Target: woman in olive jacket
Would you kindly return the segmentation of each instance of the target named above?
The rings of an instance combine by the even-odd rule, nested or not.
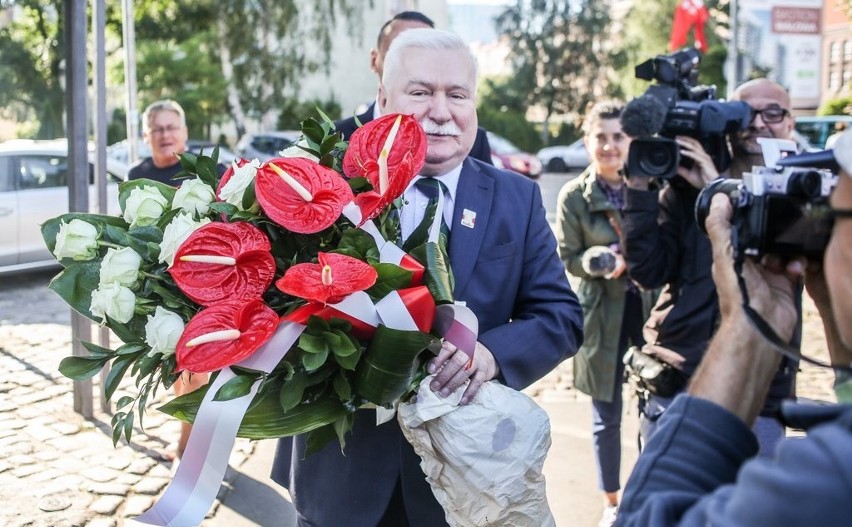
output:
[[[593,436],[600,488],[605,493],[605,509],[600,525],[610,525],[614,522],[620,488],[621,426],[623,367],[622,358],[629,345],[643,345],[642,328],[649,308],[653,305],[652,293],[641,292],[628,278],[624,261],[620,253],[621,211],[624,201],[622,168],[626,160],[630,138],[623,133],[619,120],[622,104],[611,101],[596,103],[589,111],[583,124],[584,140],[592,163],[580,176],[570,181],[561,189],[557,203],[557,237],[560,256],[568,272],[579,280],[577,291],[584,313],[585,340],[574,360],[574,384],[577,389],[591,396],[593,400]]]

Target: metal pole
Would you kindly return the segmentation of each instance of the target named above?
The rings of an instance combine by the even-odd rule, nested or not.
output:
[[[106,103],[105,46],[105,0],[95,0],[93,4],[92,25],[94,34],[95,52],[93,85],[95,89],[93,114],[95,147],[95,176],[98,204],[97,210],[101,214],[106,214],[108,210],[106,176],[107,117]],[[108,364],[101,372],[101,381],[99,395],[101,410],[106,413],[111,413],[111,406],[105,395],[105,384],[109,369]],[[106,327],[101,327],[98,333],[99,346],[110,348],[110,330]]]
[[[727,87],[727,99],[731,98],[735,89],[739,85],[740,65],[738,38],[739,29],[738,18],[739,13],[738,0],[730,0],[729,16],[730,20],[730,38],[728,44],[728,54],[725,66],[726,67]]]
[[[88,192],[89,180],[87,145],[88,141],[87,82],[86,46],[87,42],[86,27],[86,2],[82,0],[68,0],[64,6],[66,33],[65,52],[66,74],[66,93],[69,181],[69,210],[73,212],[89,212]],[[88,356],[87,352],[80,342],[91,340],[91,324],[86,318],[72,310],[71,319],[72,354],[76,356]],[[88,419],[93,416],[92,381],[74,381],[74,409]]]
[[[125,76],[125,89],[126,123],[128,146],[128,163],[133,164],[138,157],[137,152],[137,146],[139,115],[136,105],[137,94],[136,71],[135,40],[134,17],[132,0],[122,0],[124,54],[125,54],[124,68]]]

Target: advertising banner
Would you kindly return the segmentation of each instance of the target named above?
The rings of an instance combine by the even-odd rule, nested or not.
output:
[[[809,107],[818,104],[820,93],[821,35],[821,12],[822,0],[739,0],[739,15],[738,48],[744,59],[742,63],[744,70],[740,72],[740,78],[747,77],[751,70],[767,70],[767,76],[788,88],[795,107]]]

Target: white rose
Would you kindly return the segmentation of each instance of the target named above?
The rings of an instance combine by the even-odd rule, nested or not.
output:
[[[91,295],[91,305],[90,310],[93,316],[100,318],[105,322],[107,316],[120,323],[125,323],[131,320],[135,311],[136,298],[133,292],[128,288],[117,283],[101,284]]]
[[[184,323],[181,317],[177,314],[161,307],[157,305],[154,316],[148,315],[145,327],[145,341],[151,348],[150,356],[157,353],[162,353],[164,357],[171,355],[175,352],[176,345],[184,330]]]
[[[158,191],[157,187],[149,186],[138,187],[133,189],[127,199],[123,216],[125,220],[133,226],[145,226],[155,224],[162,215],[169,201]]]
[[[198,216],[205,216],[209,210],[209,204],[216,199],[215,192],[213,188],[198,179],[190,179],[184,181],[175,193],[172,204],[172,209],[176,209],[180,208]]]
[[[158,259],[160,263],[166,262],[171,268],[177,250],[183,243],[197,228],[210,222],[210,218],[204,218],[200,221],[195,221],[191,215],[187,213],[179,213],[165,228],[163,234],[163,239],[160,245],[160,253]]]
[[[96,227],[80,219],[73,219],[68,223],[60,222],[54,253],[57,259],[67,258],[71,258],[78,261],[89,260],[96,256],[98,247],[97,240],[98,233]]]
[[[98,284],[103,285],[114,282],[127,287],[131,287],[137,283],[139,271],[142,260],[141,256],[128,246],[119,250],[112,248],[108,250],[101,263],[100,270],[100,280]]]
[[[286,158],[306,158],[318,163],[319,162],[319,158],[299,147],[302,146],[308,146],[306,141],[302,140],[280,151],[279,156]]]
[[[236,206],[240,210],[245,210],[242,205],[244,193],[249,186],[255,179],[257,171],[261,164],[258,159],[253,159],[250,163],[246,163],[241,167],[235,167],[232,177],[228,181],[219,191],[219,199]]]

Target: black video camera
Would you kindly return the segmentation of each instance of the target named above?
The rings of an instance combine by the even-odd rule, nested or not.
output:
[[[767,254],[821,258],[831,236],[832,220],[828,199],[837,183],[838,166],[831,150],[769,159],[783,152],[777,145],[787,146],[787,152],[795,152],[795,144],[790,141],[759,138],[767,167],[753,167],[752,172],[744,174],[742,180],[721,178],[712,182],[701,191],[697,199],[695,208],[696,222],[706,234],[705,221],[709,213],[712,196],[721,192],[728,195],[734,207],[732,222],[734,229],[733,245],[737,255],[761,256]]]
[[[680,135],[690,136],[700,141],[704,150],[710,155],[717,169],[723,172],[730,164],[731,158],[726,135],[748,128],[751,118],[751,109],[744,101],[722,102],[716,100],[716,86],[696,85],[701,54],[695,49],[686,49],[669,55],[660,55],[637,66],[635,72],[637,78],[658,82],[649,87],[645,94],[627,105],[622,115],[623,130],[634,139],[630,145],[626,170],[627,174],[668,179],[675,177],[679,164],[691,168],[692,160],[681,157],[674,137]]]

